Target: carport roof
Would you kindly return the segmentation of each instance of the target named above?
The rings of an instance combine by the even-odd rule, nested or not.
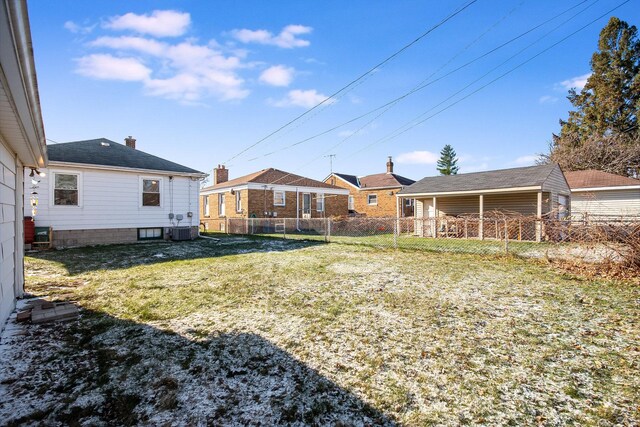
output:
[[[443,176],[426,177],[407,187],[398,192],[399,195],[424,195],[441,193],[478,192],[493,190],[541,187],[555,168],[560,167],[556,164],[544,165],[498,170]]]

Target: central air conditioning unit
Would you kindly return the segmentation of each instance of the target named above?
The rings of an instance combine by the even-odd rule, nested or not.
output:
[[[176,241],[192,240],[191,239],[191,227],[186,226],[184,227],[175,227],[171,228],[171,240]]]
[[[303,213],[302,215],[302,219],[311,219],[311,213]]]

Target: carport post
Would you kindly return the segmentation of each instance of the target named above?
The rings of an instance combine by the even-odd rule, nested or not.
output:
[[[542,237],[542,191],[538,191],[537,196],[537,208],[536,231],[536,242],[540,242]]]
[[[479,216],[478,233],[479,239],[482,240],[484,239],[483,221],[484,209],[484,201],[483,196],[481,193],[479,196]]]

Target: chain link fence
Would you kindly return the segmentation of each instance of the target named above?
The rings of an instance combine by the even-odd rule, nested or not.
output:
[[[541,257],[567,259],[574,258],[578,260],[594,262],[610,259],[634,262],[640,267],[640,262],[633,259],[638,257],[640,234],[640,216],[577,216],[558,219],[494,212],[481,218],[476,215],[430,218],[384,218],[362,217],[310,219],[290,218],[227,218],[208,222],[206,231],[232,234],[262,236],[274,238],[311,240],[347,244],[364,245],[383,248],[410,249],[443,252],[484,254],[512,254],[530,257]]]

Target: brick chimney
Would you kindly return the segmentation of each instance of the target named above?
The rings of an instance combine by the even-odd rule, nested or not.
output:
[[[393,165],[392,158],[390,155],[386,164],[387,170],[387,174],[389,174],[393,173]]]
[[[127,147],[134,149],[136,148],[136,139],[131,136],[127,136],[129,137],[125,138],[125,143]]]
[[[213,185],[219,184],[228,181],[228,169],[226,169],[224,165],[218,165],[217,168],[214,168],[213,173]]]

